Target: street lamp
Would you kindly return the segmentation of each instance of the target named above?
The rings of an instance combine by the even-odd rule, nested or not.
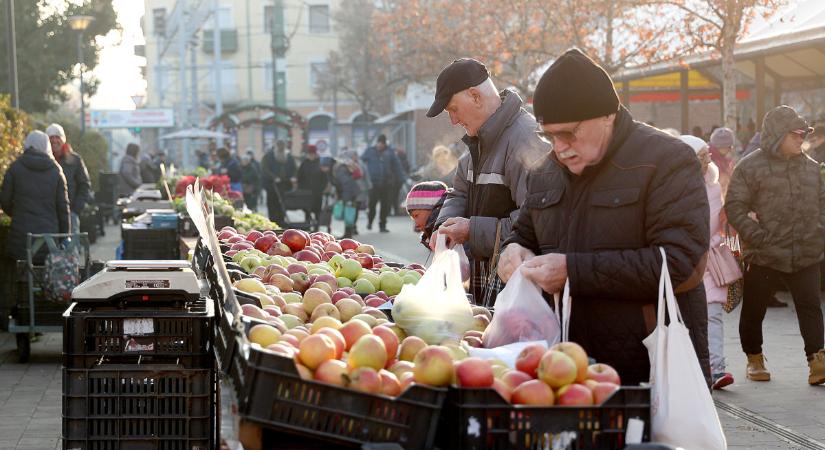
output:
[[[81,135],[85,133],[85,112],[84,91],[83,68],[83,40],[82,42],[83,33],[94,20],[94,16],[80,15],[68,17],[70,27],[77,32],[77,42],[78,58],[80,74],[80,111],[81,117],[80,121]]]

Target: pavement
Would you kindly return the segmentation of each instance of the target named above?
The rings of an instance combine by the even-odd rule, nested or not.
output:
[[[794,308],[769,308],[764,324],[765,342],[764,351],[768,359],[767,364],[772,373],[772,381],[765,383],[749,382],[745,377],[745,358],[741,351],[737,330],[739,308],[727,316],[725,326],[725,348],[729,370],[737,380],[724,391],[714,391],[718,414],[731,449],[825,449],[825,386],[807,386],[807,369]],[[24,365],[17,362],[15,336],[0,332],[0,450],[47,449],[61,448],[61,395],[62,389],[61,360],[62,338],[60,334],[46,334],[33,344],[31,360]],[[407,263],[411,262],[426,263],[429,253],[420,243],[408,217],[389,217],[388,226],[390,233],[379,233],[377,227],[368,232],[363,217],[358,227],[361,232],[356,239],[373,245],[386,259]],[[112,259],[120,234],[117,227],[109,226],[106,235],[92,249],[93,258],[103,260]],[[332,233],[339,237],[344,229],[334,223]],[[782,292],[777,295],[781,300],[790,301],[788,293]]]

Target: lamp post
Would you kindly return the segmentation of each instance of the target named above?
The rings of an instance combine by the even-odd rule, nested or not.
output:
[[[84,90],[83,67],[83,34],[94,19],[92,16],[80,15],[68,17],[70,27],[77,32],[77,41],[78,59],[80,74],[79,78],[80,80],[80,115],[81,113],[80,123],[81,135],[85,134],[85,111]]]

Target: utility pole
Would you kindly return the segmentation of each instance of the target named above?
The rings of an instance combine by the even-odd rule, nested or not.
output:
[[[16,46],[15,20],[14,15],[14,0],[6,0],[7,47],[9,74],[9,91],[14,109],[19,107],[18,76],[17,69]]]
[[[273,3],[273,13],[271,35],[272,78],[273,98],[273,122],[272,126],[273,140],[273,147],[278,139],[278,127],[277,123],[278,115],[275,111],[279,106],[278,92],[280,81],[277,61],[284,57],[289,47],[289,42],[285,32],[284,9],[283,0],[275,0]],[[285,99],[280,101],[285,105]]]
[[[188,108],[186,78],[187,73],[186,62],[186,50],[188,38],[187,33],[187,25],[189,18],[193,13],[189,8],[190,4],[185,0],[178,0],[178,3],[181,8],[178,23],[178,33],[177,37],[178,51],[178,85],[179,89],[178,106],[181,128],[184,129],[188,121],[187,117]],[[181,154],[180,156],[185,168],[188,159],[189,147],[189,139],[181,139]]]
[[[221,37],[219,0],[213,0],[214,9],[213,16],[214,23],[213,34],[213,54],[214,56],[213,65],[215,88],[215,117],[219,117],[223,114],[222,107],[222,91],[221,72],[222,68],[221,59]],[[217,147],[223,146],[223,138],[217,138]],[[223,132],[222,124],[218,123],[218,132]]]

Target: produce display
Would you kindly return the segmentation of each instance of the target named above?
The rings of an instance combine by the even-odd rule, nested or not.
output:
[[[224,216],[233,218],[234,226],[235,231],[241,233],[245,234],[253,230],[270,230],[277,229],[278,225],[260,214],[236,209],[231,202],[220,195],[219,193],[210,191],[203,191],[203,197],[213,206],[215,216]],[[177,196],[172,200],[173,206],[178,213],[187,213],[186,207],[185,197]]]

